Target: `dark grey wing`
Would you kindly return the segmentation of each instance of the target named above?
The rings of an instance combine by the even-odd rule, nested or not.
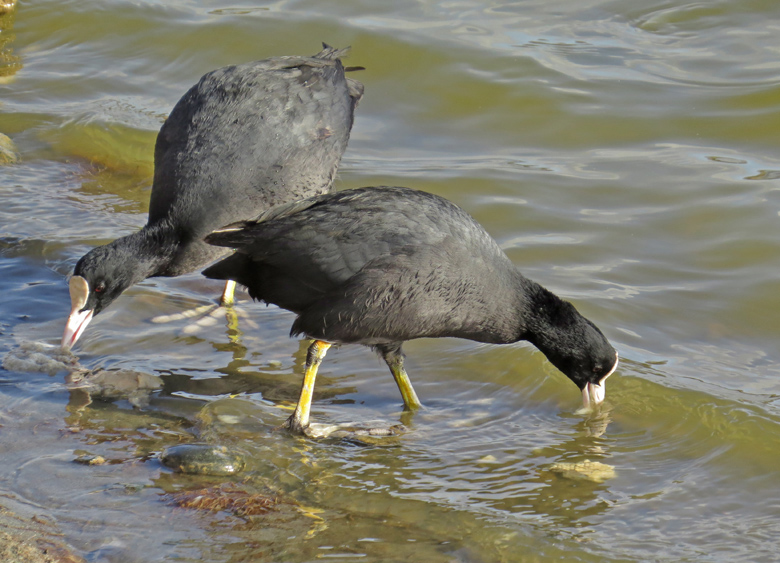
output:
[[[459,274],[451,256],[480,256],[485,245],[490,255],[502,255],[496,244],[466,213],[442,198],[410,189],[385,187],[355,189],[321,196],[269,210],[254,221],[230,225],[206,237],[209,243],[238,249],[237,255],[221,266],[216,265],[204,272],[207,276],[229,277],[230,267],[248,268],[243,278],[256,297],[296,311],[291,302],[311,301],[335,290],[369,265],[407,263],[418,259],[420,270],[431,267],[427,260],[418,257],[439,255],[435,262],[441,268],[451,267],[456,278]],[[286,286],[310,293],[306,299],[285,290]],[[444,248],[457,248],[458,252],[441,253]],[[284,279],[284,283],[271,283],[271,278],[278,280]],[[449,239],[449,246],[442,244]]]
[[[413,334],[415,338],[450,336],[485,341],[484,334],[495,334],[498,339],[510,339],[515,335],[497,331],[515,311],[503,297],[512,295],[514,288],[504,275],[512,266],[507,259],[495,264],[489,257],[463,252],[463,242],[448,234],[435,244],[399,247],[367,263],[345,282],[309,302],[300,310],[291,332],[325,340],[344,343],[357,342],[369,345],[405,341]],[[464,272],[480,272],[477,276],[464,275]]]
[[[215,230],[205,237],[205,241],[212,245],[230,248],[236,248],[251,244],[254,240],[255,227],[260,223],[264,223],[276,219],[286,218],[311,207],[328,198],[330,193],[275,206],[261,213],[253,219],[234,222]]]
[[[409,246],[392,249],[390,253],[378,255],[345,281],[313,299],[300,312],[290,331],[293,335],[304,334],[310,337],[341,343],[358,342],[368,345],[404,341],[411,332],[426,337],[433,330],[446,325],[457,312],[456,303],[448,303],[443,291],[451,279],[449,268],[431,267],[442,264],[448,249],[458,244],[450,236],[435,246]],[[436,299],[441,294],[445,299]]]
[[[350,205],[352,198],[343,197],[334,198],[332,194],[275,208],[261,216],[259,220],[231,225],[206,237],[207,243],[239,249],[236,253],[246,256],[257,265],[272,268],[287,279],[306,280],[312,291],[325,292],[346,281],[372,259],[391,252],[393,242],[382,236],[384,229],[371,229],[376,224],[371,210]]]

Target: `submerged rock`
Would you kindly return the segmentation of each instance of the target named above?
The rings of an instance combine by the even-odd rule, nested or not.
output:
[[[71,352],[60,347],[41,342],[22,342],[18,347],[9,351],[3,358],[2,367],[8,371],[45,373],[52,376],[63,371],[67,372],[64,381],[73,394],[78,396],[72,398],[72,402],[78,410],[92,403],[92,399],[112,400],[126,399],[135,407],[143,407],[149,404],[150,394],[163,388],[163,380],[160,376],[128,369],[102,369],[88,370],[80,365],[76,356]]]
[[[98,455],[86,454],[82,454],[75,458],[74,462],[84,465],[103,465],[107,463],[107,460],[102,456]]]
[[[170,447],[163,452],[160,458],[164,465],[178,472],[190,474],[225,476],[238,473],[244,469],[245,461],[242,453],[223,446],[216,446],[205,444],[184,444]]]
[[[231,483],[225,483],[217,486],[201,489],[172,493],[165,495],[165,499],[178,507],[212,512],[225,511],[230,512],[237,516],[254,516],[268,513],[284,502],[277,494],[250,493],[239,485]]]
[[[77,368],[78,358],[68,351],[56,346],[40,342],[22,342],[19,347],[9,351],[3,359],[2,367],[9,371],[45,373],[49,375],[54,375],[62,371],[70,371]]]
[[[0,499],[0,542],[0,560],[4,563],[87,563],[84,559],[76,554],[63,540],[63,534],[50,519],[43,517],[28,517],[17,514],[1,503],[7,502]]]
[[[613,466],[596,461],[585,460],[577,463],[560,462],[556,463],[549,467],[550,471],[560,474],[562,477],[575,480],[585,480],[597,483],[601,483],[616,476],[615,470]]]
[[[143,407],[148,405],[151,393],[162,388],[163,384],[161,377],[154,375],[127,369],[107,370],[100,369],[96,370],[77,369],[65,376],[65,381],[71,389],[78,389],[84,391],[88,397],[87,405],[94,398],[106,400],[126,399],[135,407]]]
[[[20,157],[12,140],[7,136],[1,133],[0,134],[0,165],[13,164],[20,162]]]
[[[2,15],[12,11],[15,7],[17,3],[17,0],[0,0],[0,15]]]
[[[312,423],[303,431],[307,437],[320,439],[325,438],[339,438],[367,445],[395,445],[398,443],[397,438],[409,431],[403,424],[358,427],[347,424],[328,425],[316,423]]]

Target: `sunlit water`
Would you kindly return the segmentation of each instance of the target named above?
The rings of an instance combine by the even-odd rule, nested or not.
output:
[[[438,562],[591,561],[775,561],[780,528],[780,474],[778,470],[780,257],[780,5],[770,0],[700,3],[620,1],[491,3],[288,1],[223,5],[203,2],[26,2],[0,21],[0,132],[11,138],[22,161],[0,168],[0,354],[32,340],[57,344],[69,307],[65,278],[84,251],[142,226],[149,192],[155,134],[174,103],[205,72],[223,65],[283,54],[314,54],[322,41],[354,48],[348,63],[367,67],[358,77],[367,86],[337,186],[406,185],[445,195],[475,215],[527,275],[574,302],[612,339],[624,361],[608,383],[607,409],[597,418],[580,415],[578,390],[528,345],[494,347],[453,340],[409,342],[408,369],[426,409],[409,419],[385,366],[367,349],[346,346],[328,353],[315,394],[314,420],[321,423],[408,424],[409,434],[373,446],[349,440],[306,440],[275,431],[298,394],[305,347],[287,337],[292,315],[252,303],[242,294],[237,328],[217,313],[215,325],[193,328],[191,319],[152,324],[151,319],[211,303],[220,287],[198,275],[146,281],[130,290],[92,323],[76,350],[84,367],[125,368],[162,376],[164,387],[139,411],[123,400],[80,405],[59,375],[0,370],[0,491],[20,511],[47,516],[88,561],[429,561]],[[273,491],[289,501],[288,508],[254,519],[173,508],[161,494],[231,480],[175,475],[155,458],[167,446],[198,439],[237,447],[247,453],[248,467],[236,480],[252,490]],[[569,479],[551,471],[553,464],[589,459],[614,466],[617,476],[602,483]],[[88,467],[72,461],[80,454],[102,455],[109,464]]]

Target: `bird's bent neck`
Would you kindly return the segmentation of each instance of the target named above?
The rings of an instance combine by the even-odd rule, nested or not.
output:
[[[559,317],[561,309],[568,305],[567,303],[545,288],[535,282],[526,279],[524,285],[524,293],[526,299],[523,305],[526,319],[525,329],[527,333],[523,338],[533,341],[544,337],[555,325],[555,319]]]
[[[542,286],[527,279],[529,283],[526,287],[527,302],[524,304],[527,321],[520,339],[528,341],[536,347],[555,365],[560,368],[561,360],[575,355],[579,355],[584,344],[577,336],[583,331],[583,326],[590,323],[581,315],[571,303],[560,298]]]
[[[147,225],[140,230],[117,240],[112,243],[128,251],[134,258],[131,285],[147,278],[163,274],[175,256],[178,242],[178,238],[173,228],[162,222],[151,225]]]

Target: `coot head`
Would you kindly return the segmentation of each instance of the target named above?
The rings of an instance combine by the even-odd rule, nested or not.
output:
[[[551,363],[574,382],[582,392],[583,404],[586,408],[600,404],[604,400],[606,379],[614,372],[618,364],[618,354],[598,327],[579,313],[573,305],[538,285],[534,292],[532,315],[526,315],[530,331],[523,337],[542,351]]]
[[[605,399],[605,387],[606,379],[616,370],[619,361],[617,351],[611,346],[606,338],[597,327],[586,318],[581,338],[586,343],[586,349],[590,351],[585,357],[576,359],[571,366],[558,367],[580,388],[583,398],[583,403],[586,408],[600,404]]]
[[[77,341],[93,317],[102,311],[129,287],[138,281],[138,262],[127,255],[125,247],[113,243],[93,249],[81,258],[74,269],[74,273],[69,282],[71,302],[71,310],[62,339],[62,348],[69,349]]]

